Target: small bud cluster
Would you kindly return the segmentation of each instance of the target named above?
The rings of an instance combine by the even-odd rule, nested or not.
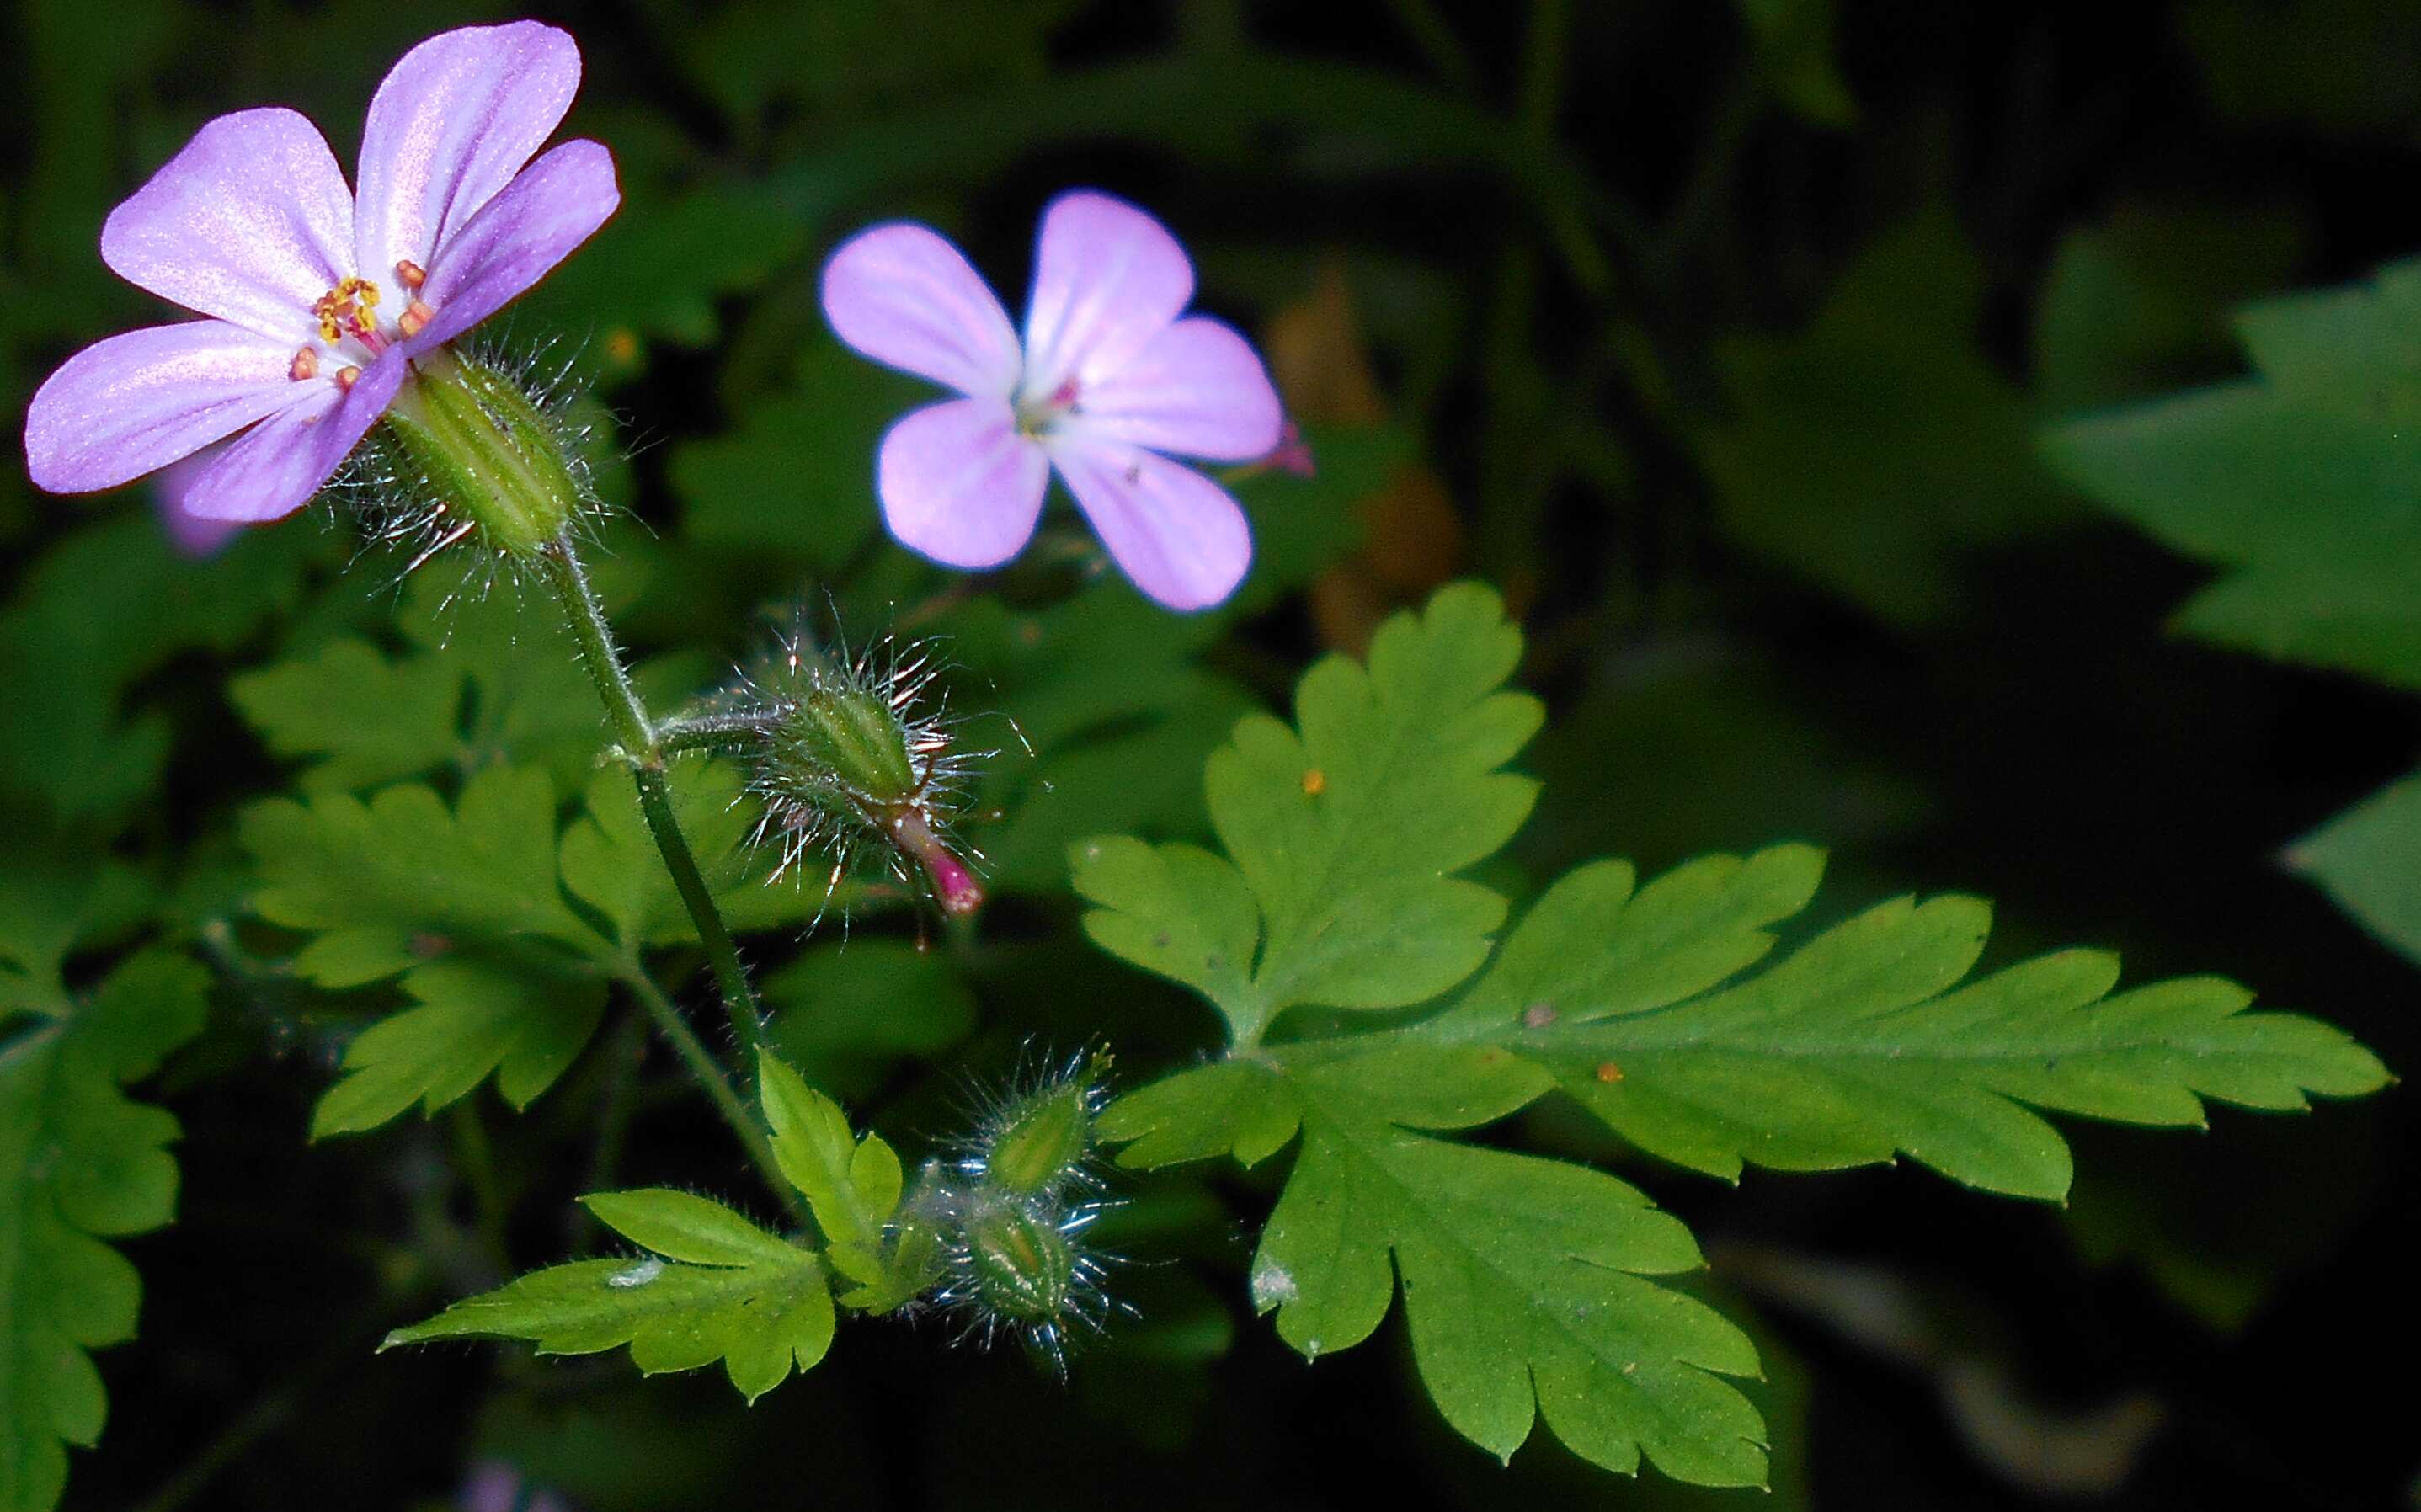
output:
[[[1039,1075],[1027,1074],[1007,1094],[986,1099],[976,1131],[954,1160],[929,1162],[902,1210],[901,1225],[917,1230],[931,1248],[934,1283],[921,1305],[958,1322],[960,1339],[987,1347],[1011,1337],[1052,1369],[1064,1374],[1068,1354],[1085,1336],[1099,1333],[1117,1309],[1102,1286],[1114,1258],[1087,1248],[1086,1233],[1110,1206],[1095,1160],[1094,1123],[1106,1099],[1107,1053],[1085,1053]]]
[[[868,854],[882,856],[903,887],[927,891],[944,913],[961,917],[980,908],[985,896],[969,860],[953,843],[951,830],[975,764],[992,753],[963,750],[944,701],[931,695],[938,676],[929,646],[879,643],[856,652],[824,649],[802,624],[778,641],[773,656],[745,678],[732,698],[742,712],[728,717],[751,731],[752,788],[765,805],[753,839],[779,847],[778,877],[816,858],[829,858],[828,891]]]

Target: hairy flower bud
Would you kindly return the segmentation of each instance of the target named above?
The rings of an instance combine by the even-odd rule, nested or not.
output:
[[[753,733],[751,787],[766,803],[757,838],[781,845],[783,871],[819,853],[830,857],[833,885],[867,851],[887,855],[902,882],[919,882],[945,913],[966,916],[981,907],[985,894],[969,862],[947,834],[971,763],[985,754],[961,751],[950,718],[925,698],[936,676],[922,649],[914,647],[878,658],[871,648],[854,657],[825,651],[801,628],[781,643],[773,659],[749,678],[738,695],[746,711],[730,719]]]
[[[1070,1238],[1046,1216],[1003,1197],[979,1198],[966,1221],[966,1264],[975,1301],[1007,1323],[1022,1326],[1046,1325],[1057,1320],[1068,1308],[1077,1281],[1078,1257]]]
[[[949,1238],[929,1303],[959,1322],[961,1338],[988,1345],[1004,1334],[1015,1338],[1050,1369],[1064,1371],[1069,1349],[1083,1337],[1101,1331],[1113,1312],[1132,1311],[1111,1299],[1102,1285],[1115,1259],[1086,1245],[1085,1233],[1111,1207],[1093,1166],[1093,1126],[1105,1094],[1106,1052],[1086,1053],[1048,1070],[1023,1072],[1009,1091],[983,1099],[976,1128],[951,1166],[929,1164],[906,1203],[893,1247],[895,1268],[907,1257],[908,1224],[930,1227]]]
[[[484,543],[509,558],[528,559],[581,513],[586,495],[579,462],[570,455],[542,399],[526,393],[507,373],[467,356],[445,351],[421,360],[415,382],[401,389],[382,421],[382,430],[400,460],[441,546],[476,531]]]
[[[1087,1168],[1092,1153],[1092,1124],[1104,1090],[1100,1073],[1107,1068],[1107,1055],[1079,1057],[1027,1089],[1009,1097],[987,1115],[975,1150],[961,1163],[962,1171],[995,1191],[1023,1199],[1051,1198],[1071,1189],[1092,1186]]]

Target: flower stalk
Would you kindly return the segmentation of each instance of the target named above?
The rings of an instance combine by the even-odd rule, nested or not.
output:
[[[743,1065],[752,1064],[762,1040],[762,1013],[735,943],[718,910],[675,815],[664,766],[666,753],[622,663],[619,651],[567,527],[535,554],[541,573],[561,604],[580,659],[599,694],[620,756],[632,768],[642,815],[708,956]]]

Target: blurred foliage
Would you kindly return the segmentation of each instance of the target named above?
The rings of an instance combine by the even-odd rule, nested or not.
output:
[[[1214,1021],[1181,993],[1108,961],[1081,938],[1065,847],[1134,832],[1155,843],[1210,835],[1203,760],[1325,648],[1360,649],[1390,611],[1473,570],[1504,588],[1548,714],[1523,770],[1544,781],[1530,825],[1474,880],[1525,904],[1546,878],[1607,853],[1659,872],[1688,855],[1799,839],[1831,846],[1833,884],[1808,922],[1916,886],[1978,885],[2011,959],[2059,938],[2122,945],[2150,974],[2212,967],[2410,1062],[2420,729],[2400,647],[2420,559],[2406,282],[2421,215],[2388,193],[2421,149],[2421,8],[2405,0],[2184,0],[2089,11],[1911,0],[727,0],[542,6],[579,36],[588,66],[570,128],[609,142],[626,206],[597,241],[520,306],[500,335],[591,387],[612,519],[594,563],[657,707],[707,691],[798,615],[849,643],[936,634],[956,708],[992,749],[971,834],[1001,896],[977,931],[944,929],[879,883],[717,881],[747,929],[777,1043],[913,1162],[1030,1044],[1108,1039],[1122,1085],[1194,1063]],[[1742,1504],[1750,1495],[1615,1481],[1535,1435],[1508,1469],[1439,1418],[1403,1328],[1309,1370],[1249,1323],[1242,1218],[1268,1206],[1259,1172],[1133,1179],[1114,1241],[1143,1313],[1077,1361],[1064,1393],[1011,1355],[945,1354],[937,1333],[846,1324],[807,1378],[742,1409],[719,1380],[635,1383],[508,1350],[368,1352],[386,1333],[567,1255],[630,1253],[577,1208],[601,1188],[726,1190],[745,1178],[615,981],[635,957],[687,974],[697,956],[646,857],[626,785],[592,766],[598,734],[543,596],[445,564],[407,576],[323,510],[206,560],[172,550],[140,488],[97,501],[38,497],[0,468],[0,1106],[14,1138],[41,1065],[141,1137],[72,1198],[23,1161],[1,1161],[0,1291],[56,1213],[83,1244],[179,1220],[119,1247],[142,1274],[140,1333],[62,1393],[0,1364],[0,1403],[54,1426],[0,1502],[38,1506],[60,1440],[71,1506],[451,1505],[474,1485],[593,1508]],[[2075,1465],[2107,1505],[2383,1504],[2415,1472],[2408,1409],[2358,1366],[2421,1341],[2407,1265],[2387,1239],[2417,1195],[2404,1099],[2196,1143],[2080,1131],[2077,1194],[2064,1216],[1873,1171],[1719,1191],[1642,1159],[1550,1098],[1520,1128],[1555,1152],[1612,1166],[1702,1239],[1769,1380],[1742,1384],[1770,1428],[1775,1491],[1758,1505],[2071,1506]],[[1012,292],[1037,205],[1070,182],[1133,196],[1195,253],[1205,305],[1263,336],[1319,474],[1238,478],[1261,550],[1245,593],[1191,620],[1139,602],[1073,527],[996,575],[962,580],[906,558],[876,528],[871,446],[917,387],[847,358],[816,308],[814,273],[837,240],[870,220],[914,216],[951,233]],[[107,210],[215,113],[273,101],[305,110],[345,158],[387,63],[442,26],[506,13],[462,1],[21,2],[0,23],[0,390],[18,411],[37,382],[81,343],[159,316],[93,255]],[[511,807],[511,915],[397,873],[491,802]],[[72,1266],[76,1348],[122,1341],[139,1320],[121,1260]],[[750,813],[719,766],[683,769],[689,822],[727,857]],[[2088,499],[2221,571],[2197,598],[2196,569],[2097,518]],[[2181,600],[2184,624],[2268,664],[2160,635]],[[1902,1289],[1833,1286],[1835,1258]]]

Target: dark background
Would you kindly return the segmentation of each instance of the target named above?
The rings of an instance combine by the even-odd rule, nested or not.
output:
[[[1309,422],[1398,437],[1399,464],[1355,509],[1361,543],[1238,618],[1212,661],[1273,700],[1320,648],[1357,646],[1378,613],[1466,570],[1503,585],[1533,638],[1523,676],[1554,711],[1529,764],[1549,785],[1508,878],[1613,851],[1659,866],[1701,850],[1800,836],[1834,847],[1831,912],[1907,889],[1979,891],[2001,904],[1994,959],[2072,940],[2123,950],[2132,975],[2213,970],[2348,1027],[2399,1069],[2413,1058],[2417,974],[2280,863],[2290,842],[2413,763],[2421,720],[2410,696],[2171,639],[2163,620],[2204,577],[2068,491],[2033,460],[2031,431],[2054,416],[2239,371],[2226,311],[2257,293],[2355,278],[2421,244],[2421,7],[2369,0],[2118,5],[1757,4],[933,0],[691,6],[534,7],[577,35],[589,73],[570,127],[615,148],[629,195],[621,219],[517,318],[516,331],[564,329],[633,447],[622,496],[678,554],[690,516],[672,473],[685,443],[740,433],[819,329],[812,270],[841,235],[881,215],[934,219],[1005,291],[1022,288],[1035,210],[1061,186],[1094,183],[1145,202],[1195,250],[1208,305],[1263,334],[1291,406]],[[1256,1183],[1223,1176],[1187,1191],[1195,1217],[1129,1240],[1138,1295],[1201,1291],[1235,1321],[1233,1348],[1203,1364],[1105,1346],[1058,1386],[1011,1354],[948,1351],[934,1332],[851,1325],[823,1366],[743,1413],[714,1376],[636,1383],[618,1356],[559,1364],[492,1347],[370,1357],[380,1334],[462,1288],[456,1148],[443,1121],[310,1147],[301,1135],[327,1053],[305,1004],[218,1025],[156,1093],[185,1124],[182,1221],[125,1246],[147,1282],[142,1340],[101,1355],[112,1409],[101,1451],[72,1457],[68,1506],[398,1506],[448,1499],[485,1457],[588,1506],[1289,1506],[2373,1507],[2409,1505],[2421,1446],[2400,1366],[2421,1344],[2401,1224],[2417,1196],[2408,1098],[2270,1120],[2219,1111],[2207,1136],[2072,1128],[2081,1178],[2066,1209],[1987,1199],[1913,1167],[1717,1185],[1612,1150],[1551,1108],[1525,1133],[1608,1160],[1689,1220],[1776,1364],[1774,1497],[1607,1479],[1539,1436],[1502,1471],[1436,1421],[1393,1322],[1370,1345],[1307,1368],[1242,1305]],[[0,395],[14,408],[57,359],[149,313],[92,256],[100,218],[212,113],[274,100],[310,112],[349,164],[362,104],[396,55],[481,7],[21,3],[0,34]],[[178,870],[282,775],[218,691],[276,638],[258,630],[143,659],[124,695],[175,731],[156,786],[78,834]],[[1209,1024],[1067,940],[1065,899],[1007,910],[998,927],[1035,943],[983,984],[984,1040],[1106,1032],[1139,1072],[1205,1047]],[[508,1253],[524,1267],[563,1254],[579,1102],[487,1121],[518,1191]],[[798,591],[715,559],[703,600],[633,622],[643,647],[734,645],[753,601]],[[95,515],[146,504],[38,497],[0,477],[0,591]],[[633,1173],[707,1188],[734,1177],[712,1125],[668,1102],[634,1130]],[[2110,310],[2069,303],[2070,257],[2113,257],[2158,297]],[[20,740],[81,694],[64,670],[13,693]],[[337,580],[344,541],[301,522],[316,587]],[[913,1130],[934,1092],[895,1082],[877,1120]]]

